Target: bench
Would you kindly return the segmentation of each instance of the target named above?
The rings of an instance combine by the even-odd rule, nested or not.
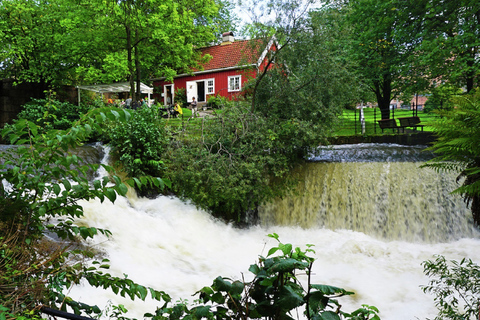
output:
[[[417,116],[413,116],[411,117],[404,117],[398,118],[400,122],[400,127],[406,128],[404,127],[410,127],[414,129],[415,130],[420,127],[422,132],[423,130],[424,125],[420,124],[421,122],[420,118]]]
[[[378,120],[379,127],[382,129],[382,134],[385,128],[386,129],[392,129],[392,131],[393,133],[396,129],[398,133],[400,129],[404,129],[400,126],[398,126],[395,119],[380,119],[382,120]]]

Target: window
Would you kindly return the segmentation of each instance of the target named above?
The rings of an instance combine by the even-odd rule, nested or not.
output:
[[[206,81],[207,83],[207,94],[213,94],[215,92],[214,85],[214,79],[210,79]]]
[[[241,89],[241,77],[239,74],[238,76],[234,76],[228,77],[228,84],[229,82],[228,90],[229,92],[234,91],[240,91]]]

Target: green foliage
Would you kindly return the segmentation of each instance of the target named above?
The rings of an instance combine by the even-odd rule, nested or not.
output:
[[[425,166],[433,168],[438,171],[451,171],[459,173],[458,179],[464,178],[462,186],[452,191],[463,196],[467,203],[471,205],[471,209],[475,223],[480,225],[480,136],[479,132],[480,120],[480,92],[478,92],[469,95],[458,97],[452,101],[453,109],[440,112],[441,118],[433,124],[434,130],[439,138],[430,149],[435,151],[438,155],[437,157],[425,164]]]
[[[349,314],[341,310],[338,298],[355,293],[334,286],[310,283],[312,265],[314,261],[308,254],[314,252],[310,244],[305,251],[298,247],[294,248],[291,244],[284,244],[279,241],[277,234],[271,234],[270,237],[277,239],[278,246],[271,248],[266,257],[260,256],[258,263],[250,266],[249,271],[255,276],[251,282],[246,282],[218,276],[210,287],[204,287],[195,294],[199,296],[198,304],[189,309],[184,301],[171,307],[157,309],[156,313],[144,315],[154,320],[173,319],[196,319],[200,318],[215,319],[293,319],[298,312],[298,308],[305,307],[304,316],[308,319],[324,320],[333,319],[370,319],[375,320],[379,319],[377,314],[378,310],[374,307],[365,306]]]
[[[180,104],[181,106],[185,106],[183,105],[187,104],[187,100],[186,89],[184,88],[177,88],[175,91],[175,96],[174,98],[175,102],[181,103]]]
[[[479,79],[480,63],[476,56],[480,43],[477,35],[480,31],[480,22],[478,18],[479,3],[466,0],[462,0],[445,2],[440,0],[422,0],[414,2],[404,2],[408,5],[405,11],[411,12],[409,21],[416,26],[415,35],[418,43],[413,67],[424,70],[423,75],[429,75],[429,80],[435,80],[439,78],[455,87],[464,88],[469,92],[479,86]]]
[[[124,122],[116,122],[111,124],[111,128],[106,133],[106,135],[115,157],[124,168],[127,173],[130,177],[138,177],[147,175],[159,177],[163,175],[164,169],[164,165],[161,159],[165,148],[168,144],[170,138],[164,126],[160,124],[161,118],[157,105],[150,107],[142,107],[132,113],[131,118]]]
[[[429,284],[421,289],[426,293],[430,293],[435,295],[434,301],[439,313],[434,320],[451,319],[457,320],[472,319],[470,320],[478,319],[480,307],[480,267],[469,259],[462,259],[460,262],[453,260],[449,262],[442,256],[437,256],[434,262],[430,260],[423,262],[424,272],[427,276],[431,278]]]
[[[296,125],[293,121],[279,124],[269,122],[264,116],[249,113],[248,106],[238,104],[234,107],[226,106],[223,110],[222,114],[213,119],[202,122],[202,129],[201,136],[197,139],[181,140],[168,152],[164,156],[168,162],[168,170],[165,174],[172,182],[172,188],[178,196],[192,200],[198,206],[208,210],[216,216],[228,221],[241,222],[246,222],[259,204],[280,194],[290,186],[284,179],[295,161],[301,161],[297,156],[297,148],[281,138],[295,133]]]
[[[441,84],[431,89],[431,95],[429,95],[428,99],[425,104],[424,112],[428,113],[437,110],[445,110],[452,109],[454,106],[451,99],[458,95],[462,94],[462,90],[453,86],[449,84]]]
[[[123,295],[145,299],[147,291],[156,300],[168,300],[168,296],[160,292],[140,286],[126,279],[119,279],[103,273],[101,269],[109,268],[104,262],[94,262],[90,267],[85,259],[93,258],[94,253],[87,247],[78,246],[77,240],[92,238],[97,234],[110,235],[110,231],[88,226],[80,226],[75,223],[75,219],[83,215],[83,208],[77,203],[81,200],[99,199],[101,201],[109,200],[114,202],[118,195],[126,195],[129,186],[160,185],[162,179],[149,177],[122,182],[110,166],[102,165],[111,175],[100,180],[88,181],[89,172],[98,170],[99,164],[88,164],[71,151],[88,139],[94,131],[101,132],[107,119],[111,121],[126,122],[131,115],[123,109],[104,108],[90,111],[67,130],[49,130],[41,132],[39,126],[30,121],[23,119],[2,130],[2,137],[16,145],[2,155],[0,166],[0,235],[0,304],[0,308],[8,308],[13,315],[35,318],[40,304],[66,309],[67,304],[77,312],[99,313],[98,307],[85,305],[63,295],[64,290],[85,279],[92,285],[110,289]],[[44,236],[53,235],[61,241],[52,241]]]
[[[223,97],[219,96],[215,96],[213,95],[208,97],[207,102],[208,107],[212,108],[217,109],[221,108],[226,102],[227,99]]]
[[[53,129],[59,129],[64,130],[69,128],[84,114],[90,109],[83,104],[79,106],[66,102],[62,102],[50,97],[47,99],[33,99],[22,107],[22,111],[17,116],[18,119],[23,119],[31,121],[38,125],[42,131],[47,131]]]
[[[223,31],[216,27],[232,25],[234,18],[228,11],[228,1],[224,4],[222,0],[208,1],[188,0],[179,5],[178,1],[168,0],[134,1],[109,1],[91,0],[80,2],[73,0],[44,0],[34,1],[13,0],[0,2],[0,34],[4,48],[0,53],[0,73],[3,78],[14,78],[19,82],[27,81],[51,84],[104,83],[131,80],[144,80],[156,76],[164,76],[171,79],[178,71],[187,72],[196,65],[197,56],[194,48],[203,46],[215,40],[215,36]]]

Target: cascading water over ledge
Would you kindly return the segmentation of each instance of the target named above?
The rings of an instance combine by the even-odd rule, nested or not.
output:
[[[299,168],[297,174],[301,177],[298,193],[262,207],[259,214],[262,224],[266,226],[279,225],[299,226],[303,228],[326,228],[334,230],[343,229],[358,231],[383,239],[428,242],[440,242],[454,240],[466,237],[478,237],[478,231],[473,225],[472,215],[460,196],[450,194],[457,186],[455,173],[438,173],[428,168],[421,168],[422,163],[434,157],[432,153],[426,151],[424,146],[408,146],[377,144],[363,144],[359,145],[344,145],[321,149],[318,156],[312,157],[312,161]]]

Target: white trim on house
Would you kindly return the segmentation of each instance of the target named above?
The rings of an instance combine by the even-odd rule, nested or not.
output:
[[[277,37],[273,36],[272,37],[268,43],[266,47],[260,56],[256,64],[257,68],[261,66],[262,62],[263,62],[267,55],[270,50],[270,49],[275,42],[276,44],[276,38]],[[278,50],[278,47],[277,48]]]

